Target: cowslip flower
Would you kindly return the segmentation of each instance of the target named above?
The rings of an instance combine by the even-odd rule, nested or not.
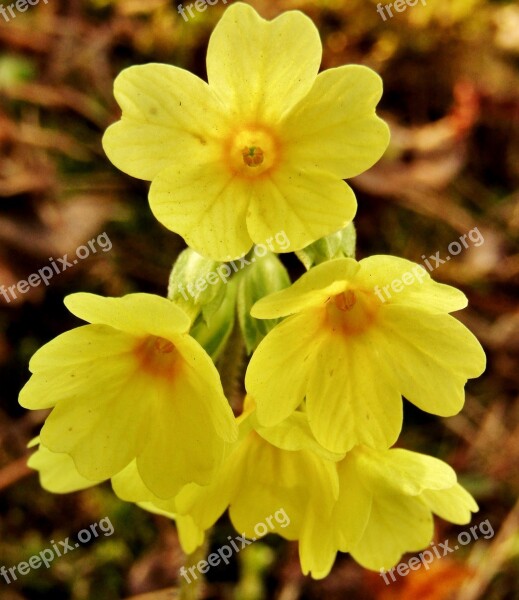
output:
[[[476,512],[478,507],[474,499],[457,481],[456,475],[451,467],[439,459],[402,449],[378,450],[358,445],[341,461],[336,464],[339,481],[339,494],[332,515],[312,513],[308,515],[308,522],[299,545],[302,569],[305,574],[311,573],[314,578],[323,578],[329,573],[333,565],[337,551],[349,552],[356,561],[366,568],[378,571],[391,569],[405,552],[413,552],[425,549],[433,538],[433,513],[448,521],[461,525],[470,522],[472,512]]]
[[[302,413],[296,413],[279,425],[267,430],[257,426],[253,403],[248,397],[244,412],[237,420],[239,427],[239,439],[233,444],[228,444],[226,459],[217,475],[209,485],[201,486],[193,483],[185,486],[173,499],[165,500],[155,497],[129,469],[111,481],[117,495],[124,500],[136,501],[145,508],[173,518],[190,518],[193,525],[192,535],[181,541],[185,550],[203,542],[204,535],[199,535],[211,528],[225,511],[229,508],[229,517],[236,530],[250,539],[256,539],[259,534],[254,527],[281,509],[287,517],[283,522],[272,522],[273,531],[289,540],[299,540],[307,522],[309,513],[331,514],[338,495],[338,478],[334,461],[343,458],[321,448],[310,432],[306,418]]]
[[[165,298],[147,294],[132,294],[119,298],[104,298],[93,294],[80,293],[67,296],[64,303],[72,313],[90,323],[60,335],[37,351],[28,365],[33,374],[20,393],[20,405],[32,409],[53,408],[41,431],[41,442],[50,452],[70,454],[80,476],[95,482],[110,478],[120,472],[135,459],[138,471],[146,486],[159,498],[173,497],[186,483],[208,484],[221,464],[226,443],[236,439],[237,429],[232,411],[224,395],[218,372],[210,358],[202,348],[188,333],[190,321],[187,315]]]
[[[345,452],[358,444],[387,448],[394,444],[402,427],[402,396],[424,411],[443,416],[450,416],[460,411],[464,401],[464,386],[467,379],[479,376],[485,368],[485,354],[478,341],[469,330],[448,313],[464,308],[468,302],[463,293],[449,286],[434,282],[423,268],[406,260],[388,256],[372,256],[359,262],[348,258],[332,260],[311,269],[290,287],[259,300],[251,310],[252,317],[265,319],[287,317],[262,339],[249,364],[245,378],[246,390],[256,399],[259,424],[267,427],[283,421],[305,400],[311,429],[319,443],[333,452]],[[377,292],[414,268],[416,280],[387,299],[381,298]]]
[[[454,470],[440,459],[401,449],[379,450],[359,445],[344,455],[330,453],[318,445],[310,430],[306,413],[297,411],[277,426],[265,428],[258,425],[253,401],[248,397],[245,412],[238,420],[240,429],[239,440],[228,447],[229,453],[218,475],[209,486],[186,485],[174,499],[164,501],[154,497],[129,469],[112,480],[117,496],[127,500],[137,498],[140,506],[182,522],[182,545],[193,550],[202,543],[206,532],[229,507],[229,518],[237,531],[252,541],[258,537],[257,523],[264,523],[267,516],[283,511],[285,519],[276,523],[275,532],[287,540],[298,541],[302,571],[319,580],[330,572],[338,551],[347,552],[364,567],[375,570],[391,568],[405,552],[422,550],[430,543],[433,533],[433,513],[448,521],[466,525],[478,507],[471,495],[458,483]]]
[[[275,233],[284,230],[291,246],[274,248],[276,252],[291,252],[343,227],[355,217],[356,197],[343,179],[354,177],[372,166],[381,157],[389,142],[388,126],[374,113],[382,92],[382,80],[372,70],[355,64],[318,72],[323,52],[318,30],[309,18],[299,11],[289,11],[270,22],[261,18],[251,6],[238,2],[228,8],[212,33],[207,53],[207,83],[183,69],[163,64],[136,65],[123,71],[114,82],[114,94],[122,110],[122,119],[108,128],[103,139],[104,151],[115,166],[134,177],[152,181],[149,197],[152,212],[163,225],[184,237],[188,245],[202,255],[220,260],[243,256],[254,244],[269,241],[276,245]]]

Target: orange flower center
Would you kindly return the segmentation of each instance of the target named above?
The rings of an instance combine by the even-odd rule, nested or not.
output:
[[[155,377],[165,378],[170,380],[174,375],[181,361],[181,357],[174,344],[170,341],[164,338],[155,336],[150,336],[138,341],[133,350],[134,355],[137,360],[138,367],[147,373]]]
[[[223,145],[223,160],[233,175],[249,179],[260,178],[272,172],[280,162],[281,148],[278,138],[271,129],[262,125],[251,125],[232,132]]]
[[[264,154],[262,149],[258,147],[245,147],[242,151],[243,159],[246,165],[250,167],[256,167],[263,163],[264,158]]]
[[[348,289],[342,293],[332,297],[326,302],[326,327],[337,333],[348,336],[360,334],[367,330],[373,324],[376,319],[380,304],[372,293],[361,290],[354,290]]]
[[[338,309],[342,311],[347,311],[353,308],[357,300],[355,294],[352,290],[348,290],[344,292],[334,297],[333,296],[333,301]]]

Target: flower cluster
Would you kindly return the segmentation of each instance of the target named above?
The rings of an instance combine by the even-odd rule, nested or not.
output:
[[[207,59],[208,83],[177,67],[155,64],[126,68],[114,84],[123,117],[104,134],[104,148],[114,164],[130,175],[151,181],[149,198],[152,211],[165,226],[183,236],[189,247],[173,267],[170,290],[231,258],[243,257],[253,245],[283,230],[289,242],[224,282],[191,299],[136,293],[113,299],[80,292],[65,298],[66,308],[88,324],[63,334],[39,349],[29,363],[32,376],[20,394],[20,404],[29,409],[52,409],[35,444],[39,447],[29,460],[47,490],[64,494],[109,480],[119,498],[175,519],[184,551],[193,552],[226,509],[236,529],[252,537],[255,524],[282,506],[291,522],[277,533],[289,540],[298,540],[302,569],[317,579],[328,575],[338,551],[349,552],[364,568],[389,570],[405,552],[422,550],[433,539],[433,514],[458,524],[466,524],[478,506],[448,465],[435,458],[394,447],[402,428],[402,397],[424,411],[441,416],[455,415],[463,407],[465,382],[483,373],[486,358],[475,336],[450,314],[467,306],[462,292],[433,281],[428,273],[385,303],[373,292],[416,266],[393,256],[372,256],[357,262],[352,256],[351,223],[356,210],[355,196],[344,180],[370,168],[388,145],[388,127],[374,112],[382,90],[380,78],[365,66],[346,66],[318,73],[322,50],[318,32],[310,19],[299,12],[288,12],[269,22],[240,2],[229,7],[210,38]],[[231,332],[240,332],[251,358],[245,374],[246,399],[230,408],[221,380],[234,375],[228,348],[237,344]],[[308,271],[292,284],[276,252],[296,252]]]

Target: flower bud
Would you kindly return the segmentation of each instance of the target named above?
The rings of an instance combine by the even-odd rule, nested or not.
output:
[[[211,303],[202,309],[202,313],[198,317],[190,331],[190,335],[198,341],[198,342],[211,357],[215,361],[216,361],[226,344],[233,329],[235,321],[235,310],[237,286],[237,279],[232,279],[226,287],[223,297],[217,309],[213,310],[217,298]],[[209,315],[202,314],[208,306],[214,311]]]
[[[246,268],[240,275],[238,283],[238,291],[237,302],[239,323],[245,340],[246,348],[249,354],[254,350],[263,338],[279,321],[279,319],[261,320],[253,318],[250,314],[250,309],[256,301],[270,294],[290,286],[290,280],[286,270],[277,256],[273,253],[269,253]]]
[[[205,320],[218,310],[225,296],[225,286],[228,280],[227,271],[231,272],[227,265],[201,256],[189,247],[179,255],[170,274],[168,289],[168,298],[188,314],[193,323],[202,309]]]

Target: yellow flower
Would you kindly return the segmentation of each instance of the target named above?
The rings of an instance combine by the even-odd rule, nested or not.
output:
[[[188,335],[189,318],[168,300],[148,294],[133,294],[120,298],[104,298],[91,294],[79,293],[67,297],[65,303],[72,313],[92,324],[62,334],[37,351],[30,361],[32,376],[20,393],[20,405],[33,409],[53,408],[41,432],[41,443],[52,452],[71,455],[80,476],[95,482],[110,478],[121,471],[134,460],[144,483],[157,497],[166,498],[174,496],[183,485],[192,482],[207,485],[222,462],[225,443],[233,441],[237,434],[233,413],[225,398],[217,370],[209,357],[197,342]]]
[[[470,521],[472,512],[476,512],[478,507],[471,495],[457,482],[455,473],[448,465],[435,458],[402,449],[376,450],[359,445],[347,455],[337,466],[339,481],[339,495],[331,519],[322,514],[309,514],[307,527],[300,542],[300,555],[303,572],[317,578],[324,578],[332,568],[337,550],[351,553],[352,557],[364,567],[372,570],[389,569],[395,565],[404,553],[424,550],[433,538],[433,512],[446,520],[462,525]]]
[[[161,500],[153,495],[138,478],[135,469],[127,469],[112,480],[114,491],[123,500],[136,501],[144,508],[174,518],[178,524],[180,518],[192,525],[191,535],[185,534],[181,542],[185,551],[192,551],[195,540],[199,540],[195,547],[204,541],[200,533],[210,529],[228,508],[231,521],[238,532],[253,540],[264,534],[256,529],[256,525],[273,516],[269,530],[291,540],[300,539],[311,512],[331,516],[334,504],[338,496],[338,479],[334,461],[343,458],[321,448],[311,434],[305,416],[301,413],[292,414],[284,423],[267,430],[257,427],[252,401],[247,400],[247,409],[237,420],[240,432],[238,441],[227,446],[227,457],[218,474],[208,486],[188,484],[172,500]]]
[[[122,119],[107,129],[102,143],[109,158],[119,169],[135,177],[152,181],[149,198],[153,214],[169,229],[178,233],[199,253],[220,261],[244,255],[254,244],[272,240],[277,252],[295,251],[345,226],[355,216],[356,202],[353,192],[341,179],[354,177],[372,166],[382,155],[390,138],[387,125],[374,114],[382,92],[382,83],[378,75],[366,67],[355,65],[345,66],[318,73],[322,52],[319,34],[311,20],[299,11],[290,11],[267,23],[248,5],[238,2],[228,8],[211,36],[207,54],[208,83],[175,66],[153,64],[131,67],[123,71],[115,81],[114,94],[122,110]],[[291,247],[277,247],[273,236],[284,229]]]
[[[443,416],[455,415],[463,406],[465,381],[481,374],[485,366],[485,355],[477,339],[459,322],[447,313],[465,307],[467,302],[463,293],[451,287],[434,282],[424,269],[408,261],[388,256],[373,256],[359,262],[348,258],[329,261],[309,270],[291,287],[259,300],[251,310],[252,317],[266,319],[289,316],[272,330],[259,345],[250,362],[245,379],[246,389],[256,400],[258,420],[265,427],[280,423],[305,400],[311,430],[320,444],[334,452],[345,452],[358,444],[387,448],[396,441],[402,425],[402,395],[424,411]],[[408,272],[415,273],[415,280],[390,297],[380,296],[380,291]]]
[[[359,445],[344,456],[329,453],[318,446],[309,429],[306,414],[296,412],[277,427],[259,428],[250,405],[247,412],[237,420],[240,424],[240,439],[227,447],[227,458],[217,476],[207,487],[188,483],[173,500],[161,500],[146,487],[139,474],[135,460],[111,479],[114,490],[122,500],[138,502],[140,507],[175,520],[184,552],[190,553],[203,543],[206,532],[229,507],[230,518],[237,531],[252,540],[266,534],[265,528],[256,525],[268,523],[270,532],[274,532],[289,540],[299,540],[302,571],[319,580],[331,571],[337,551],[348,552],[364,567],[375,570],[390,569],[404,553],[418,551],[427,547],[433,536],[433,513],[448,521],[461,525],[466,524],[478,507],[471,495],[459,484],[451,467],[435,458],[401,449],[377,450]],[[69,455],[52,453],[40,445],[28,464],[38,470],[43,487],[55,493],[66,493],[94,485],[78,473]]]

